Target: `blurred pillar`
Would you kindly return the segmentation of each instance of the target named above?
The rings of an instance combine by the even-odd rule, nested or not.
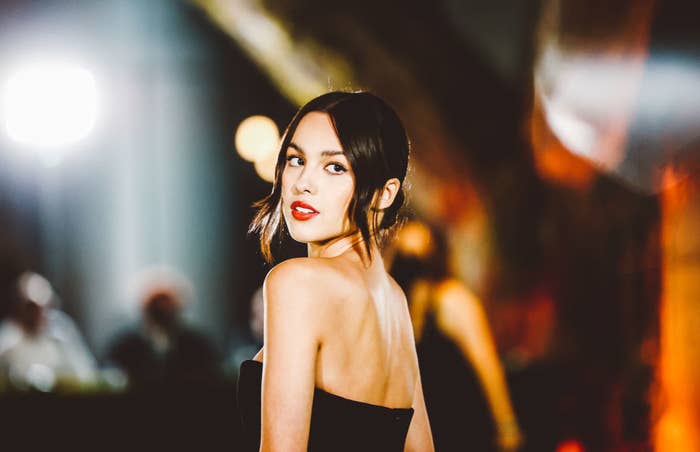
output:
[[[659,368],[660,390],[654,402],[657,422],[654,429],[655,449],[660,452],[700,451],[700,352],[700,181],[696,178],[686,177],[683,181],[672,184],[663,194],[662,240],[663,256],[663,290],[661,306],[660,357]],[[672,173],[668,172],[669,178],[673,178]]]

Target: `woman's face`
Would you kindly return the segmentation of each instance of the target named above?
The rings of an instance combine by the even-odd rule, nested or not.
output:
[[[349,162],[344,153],[328,114],[321,112],[310,112],[301,119],[287,149],[282,150],[286,156],[286,162],[282,175],[282,210],[286,226],[294,240],[305,243],[323,243],[347,233],[352,227],[347,212],[355,187],[355,179]]]

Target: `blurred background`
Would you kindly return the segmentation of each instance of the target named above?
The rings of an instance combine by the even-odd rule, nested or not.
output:
[[[217,448],[236,450],[240,433],[235,393],[238,365],[260,347],[261,285],[267,270],[255,239],[247,236],[253,202],[269,194],[277,140],[299,105],[328,90],[368,89],[390,102],[405,122],[413,145],[407,217],[444,238],[446,273],[464,287],[486,318],[522,438],[503,449],[530,451],[700,451],[700,186],[700,32],[693,2],[678,0],[439,0],[434,2],[250,0],[63,0],[6,0],[0,3],[0,417],[0,441],[22,441],[24,451],[41,442],[90,448],[100,445]],[[304,255],[305,248],[288,240],[278,246],[281,258]],[[406,265],[396,279],[420,279],[419,265]],[[484,432],[490,445],[503,427],[496,421]],[[476,450],[467,434],[454,450]],[[416,234],[413,242],[430,244],[430,235]]]

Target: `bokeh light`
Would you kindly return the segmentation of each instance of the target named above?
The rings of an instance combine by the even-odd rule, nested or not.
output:
[[[583,446],[579,441],[575,440],[568,440],[563,442],[558,445],[556,451],[559,452],[585,452],[585,448]]]
[[[56,62],[44,62],[39,64],[31,64],[16,70],[5,83],[3,95],[3,114],[6,132],[13,141],[33,147],[54,151],[76,142],[87,136],[94,126],[96,121],[98,98],[95,78],[88,70],[72,64]]]
[[[20,276],[19,283],[19,289],[21,294],[29,300],[41,306],[47,306],[53,297],[53,290],[50,283],[42,276],[35,273],[28,272]]]
[[[275,168],[277,160],[278,154],[275,147],[272,151],[262,156],[262,158],[256,160],[254,165],[257,174],[264,180],[271,183],[274,182],[275,172]]]
[[[240,123],[236,132],[235,139],[235,146],[240,156],[244,159],[251,162],[255,162],[266,157],[275,150],[279,142],[279,129],[273,120],[265,116],[256,115],[247,118]]]
[[[397,245],[400,251],[407,255],[421,257],[427,255],[432,245],[430,229],[423,223],[416,221],[410,221],[402,227],[398,235]]]

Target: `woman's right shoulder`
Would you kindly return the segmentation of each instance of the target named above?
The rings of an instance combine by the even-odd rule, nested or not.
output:
[[[394,277],[387,273],[387,277],[389,282],[389,286],[391,290],[392,296],[401,302],[406,304],[408,295],[404,291],[404,290],[395,279]]]
[[[314,265],[311,259],[304,257],[300,257],[298,258],[291,258],[283,261],[274,266],[268,273],[265,279],[267,280],[286,276],[287,275],[292,275],[299,276],[311,270]]]
[[[337,277],[337,273],[333,265],[328,264],[328,259],[324,259],[308,257],[289,258],[288,259],[274,266],[268,273],[265,280],[272,280],[294,278],[306,278],[317,279],[320,277]]]
[[[273,293],[302,294],[311,299],[327,299],[328,295],[334,293],[338,294],[338,290],[342,289],[344,276],[337,268],[325,259],[303,257],[288,259],[278,264],[269,271],[263,285],[265,294]]]

